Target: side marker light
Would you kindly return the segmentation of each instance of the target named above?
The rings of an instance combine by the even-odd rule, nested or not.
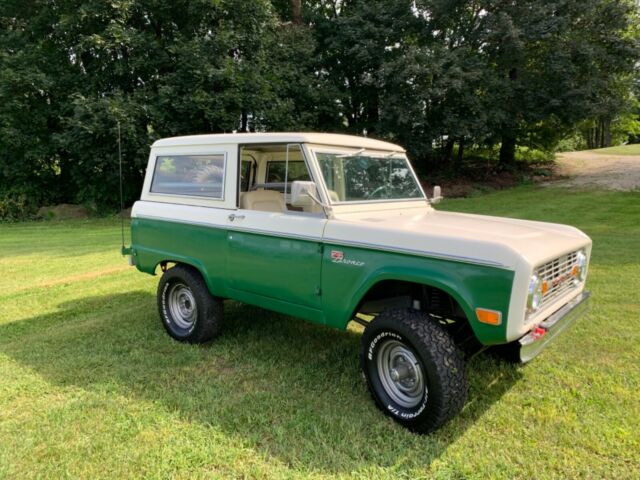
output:
[[[502,324],[502,314],[498,311],[480,308],[476,308],[476,314],[479,321],[483,323],[496,326]]]

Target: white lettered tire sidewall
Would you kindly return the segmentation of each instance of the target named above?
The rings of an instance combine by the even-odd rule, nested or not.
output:
[[[362,370],[371,394],[377,406],[386,414],[402,425],[417,433],[431,433],[445,424],[461,410],[467,398],[468,386],[464,356],[444,327],[423,312],[412,309],[393,309],[382,312],[367,326],[362,336],[360,357]],[[380,377],[377,356],[385,341],[399,341],[416,359],[422,375],[424,395],[416,405],[409,407],[402,406],[387,392]]]
[[[407,422],[411,422],[417,418],[428,408],[430,387],[429,382],[429,377],[423,368],[424,360],[412,346],[410,341],[399,333],[394,331],[385,329],[378,332],[369,344],[366,354],[365,365],[366,370],[365,375],[370,386],[375,391],[380,407],[385,409],[389,415],[396,418],[403,423]],[[411,349],[412,353],[418,358],[425,383],[422,400],[415,407],[407,408],[400,405],[391,398],[382,384],[378,370],[377,359],[377,355],[380,347],[384,341],[390,339],[396,340],[404,344]]]

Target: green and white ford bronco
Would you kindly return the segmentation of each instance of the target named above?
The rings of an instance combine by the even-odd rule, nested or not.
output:
[[[166,332],[176,340],[193,343],[208,342],[222,331],[224,299],[231,299],[343,330],[352,320],[364,325],[360,352],[362,372],[377,406],[399,423],[416,432],[432,432],[461,410],[467,398],[466,357],[488,347],[501,346],[525,362],[536,356],[554,336],[585,311],[589,294],[584,289],[592,241],[583,232],[566,225],[436,211],[424,192],[401,146],[371,139],[341,135],[306,133],[192,135],[159,140],[152,146],[142,193],[132,210],[132,245],[122,250],[140,271],[152,274],[162,271],[157,293],[159,313]]]

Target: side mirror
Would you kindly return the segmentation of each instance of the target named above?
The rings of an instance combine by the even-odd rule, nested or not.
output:
[[[436,204],[440,202],[444,197],[441,194],[441,187],[439,186],[435,186],[433,190],[433,195],[429,202],[432,204]]]
[[[311,181],[294,181],[291,185],[291,205],[295,207],[307,207],[311,206],[315,203],[317,203],[317,193],[316,184]]]

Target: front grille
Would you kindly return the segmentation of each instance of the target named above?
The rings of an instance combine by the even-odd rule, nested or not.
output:
[[[576,251],[564,255],[539,267],[535,272],[543,285],[546,281],[547,290],[543,297],[541,308],[549,305],[578,285],[578,282],[572,272],[573,267],[576,265],[578,252]]]

